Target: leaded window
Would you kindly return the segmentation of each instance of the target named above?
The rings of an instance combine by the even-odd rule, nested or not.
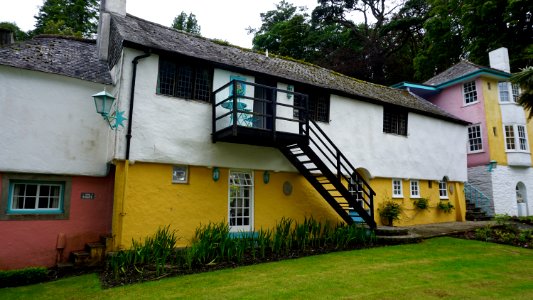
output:
[[[383,126],[383,132],[407,136],[408,116],[407,111],[401,109],[388,107],[384,107]]]
[[[199,100],[209,102],[211,93],[212,72],[211,69],[205,66],[179,62],[180,61],[173,61],[161,58],[159,64],[159,70],[158,87],[157,92],[160,94],[172,96],[187,99]]]

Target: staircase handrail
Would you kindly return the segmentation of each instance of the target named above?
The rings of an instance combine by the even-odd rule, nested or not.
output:
[[[311,142],[314,143],[317,148],[336,169],[338,178],[342,177],[346,180],[347,184],[351,183],[350,179],[355,175],[358,179],[357,182],[361,183],[363,187],[362,190],[366,196],[361,199],[370,209],[370,213],[373,219],[374,212],[373,209],[373,198],[376,194],[374,190],[371,187],[340,150],[313,119],[308,118],[309,123],[314,127],[308,126],[306,134]],[[311,135],[312,133],[328,150],[334,156],[334,161],[324,152]],[[342,171],[346,171],[347,177]],[[327,141],[327,144],[323,141]]]
[[[465,197],[468,195],[473,195],[475,199],[474,200],[474,205],[481,208],[485,210],[485,213],[487,213],[487,215],[493,215],[492,211],[491,210],[492,206],[490,198],[477,188],[471,184],[467,182],[465,182],[464,187]],[[478,201],[478,199],[481,199],[485,201]]]

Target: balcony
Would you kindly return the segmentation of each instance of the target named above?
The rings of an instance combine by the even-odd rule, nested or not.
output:
[[[212,100],[212,142],[224,142],[246,144],[273,147],[280,147],[291,144],[308,143],[308,138],[305,133],[309,125],[307,118],[307,95],[264,85],[237,80],[233,80],[213,92]]]

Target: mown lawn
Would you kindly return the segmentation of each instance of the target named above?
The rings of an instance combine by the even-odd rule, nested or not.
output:
[[[205,273],[164,279],[158,281],[102,290],[96,274],[74,277],[52,282],[24,287],[0,289],[0,299],[163,299],[167,298],[258,299],[323,299],[327,298],[372,299],[433,299],[440,298],[463,299],[533,299],[533,250],[495,244],[444,237],[428,240],[420,244],[377,248],[343,252]]]

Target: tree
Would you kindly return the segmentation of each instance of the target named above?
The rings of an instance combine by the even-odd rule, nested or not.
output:
[[[459,61],[464,54],[463,38],[462,27],[460,23],[460,13],[462,4],[462,0],[429,0],[431,6],[429,17],[424,24],[425,33],[421,48],[414,59],[415,79],[422,81],[431,77],[443,71]]]
[[[511,82],[520,85],[522,91],[520,96],[518,100],[518,104],[522,105],[526,111],[529,111],[529,115],[528,117],[530,120],[533,116],[533,66],[527,66],[517,73],[513,74],[511,78]],[[524,56],[525,59],[533,59],[533,44],[524,50],[525,55]]]
[[[13,31],[15,41],[20,41],[28,39],[28,34],[20,29],[15,23],[7,22],[0,22],[0,29],[6,29],[11,31],[12,33]]]
[[[97,31],[99,0],[45,0],[38,13],[35,17],[36,21],[35,29],[32,34],[55,34],[74,35],[86,37],[92,37]]]
[[[175,17],[171,27],[180,30],[194,34],[199,35],[200,35],[201,28],[198,24],[198,22],[195,15],[191,13],[190,12],[188,16],[183,10],[179,15]]]
[[[307,57],[308,41],[311,31],[308,15],[303,13],[304,8],[298,8],[286,1],[282,1],[276,5],[276,9],[260,14],[263,25],[258,29],[248,29],[249,33],[254,33],[253,44],[253,49],[258,50],[269,51],[284,56],[288,56],[297,59],[304,59]]]

